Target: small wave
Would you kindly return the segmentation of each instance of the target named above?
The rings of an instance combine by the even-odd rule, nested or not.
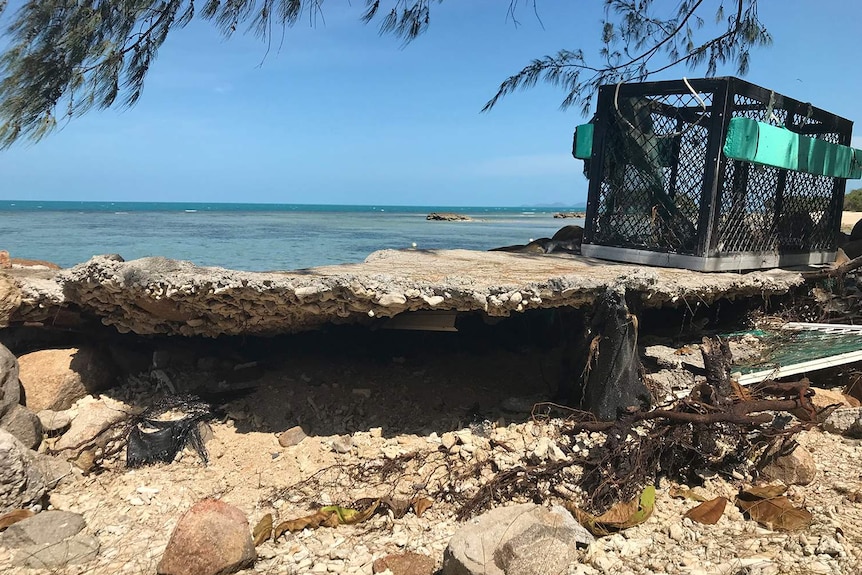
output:
[[[116,215],[127,215],[130,213],[126,211],[118,211],[113,213]]]
[[[199,210],[191,209],[187,209],[183,211],[186,213],[195,213]]]

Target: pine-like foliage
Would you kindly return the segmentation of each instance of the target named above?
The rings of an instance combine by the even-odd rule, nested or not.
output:
[[[40,140],[62,120],[78,116],[92,109],[120,105],[131,106],[140,98],[147,74],[168,34],[197,18],[213,22],[227,37],[240,29],[267,40],[307,17],[312,23],[323,16],[323,0],[28,0],[12,15],[4,36],[7,47],[0,57],[0,150],[21,139]],[[559,86],[567,93],[561,107],[579,105],[587,109],[597,86],[604,82],[639,79],[677,64],[706,65],[707,74],[714,73],[718,65],[735,59],[741,73],[747,69],[751,47],[769,43],[771,38],[757,16],[757,0],[736,0],[732,11],[725,17],[724,0],[686,0],[671,3],[667,0],[604,0],[607,14],[600,31],[604,45],[601,64],[589,64],[580,50],[566,50],[536,60],[503,82],[484,110],[492,108],[503,96],[543,81]],[[443,0],[366,0],[362,21],[378,23],[380,34],[392,34],[408,43],[429,29],[432,8]],[[539,19],[538,0],[500,0],[508,18],[516,24],[518,9],[529,8]],[[715,14],[715,25],[705,27],[703,13]],[[0,0],[0,16],[8,4]],[[342,0],[341,10],[349,6],[349,0]]]
[[[730,0],[732,12],[725,11],[725,0],[683,0],[679,3],[656,0],[604,0],[605,16],[600,30],[603,47],[600,54],[601,63],[590,63],[581,50],[561,50],[556,54],[537,59],[503,82],[494,97],[485,104],[483,111],[491,109],[502,97],[520,89],[532,87],[540,81],[561,87],[566,93],[561,110],[578,104],[584,114],[588,114],[593,97],[599,85],[624,81],[642,81],[653,75],[675,66],[685,65],[693,69],[705,66],[706,76],[714,75],[720,64],[735,62],[738,73],[743,75],[748,72],[751,48],[771,44],[772,38],[758,16],[758,0]]]

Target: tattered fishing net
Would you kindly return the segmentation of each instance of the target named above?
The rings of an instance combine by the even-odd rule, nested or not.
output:
[[[128,435],[126,465],[133,468],[160,462],[169,463],[173,461],[179,451],[190,445],[206,464],[209,458],[201,434],[201,426],[214,417],[211,405],[192,395],[177,395],[160,398],[149,408],[133,420]]]

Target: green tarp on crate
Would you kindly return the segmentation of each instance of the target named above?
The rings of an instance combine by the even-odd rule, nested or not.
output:
[[[853,179],[862,177],[862,151],[852,148],[801,135],[786,129],[747,118],[738,117],[730,120],[723,150],[728,158],[779,168],[825,176]]]

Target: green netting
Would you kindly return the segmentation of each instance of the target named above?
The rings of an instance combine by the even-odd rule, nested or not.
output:
[[[735,366],[733,370],[744,374],[787,366],[857,351],[862,351],[862,335],[851,333],[827,333],[806,330],[800,331],[785,330],[781,331],[769,331],[757,330],[746,334],[754,335],[760,339],[763,346],[761,357]],[[728,334],[729,337],[743,335],[744,334]]]

